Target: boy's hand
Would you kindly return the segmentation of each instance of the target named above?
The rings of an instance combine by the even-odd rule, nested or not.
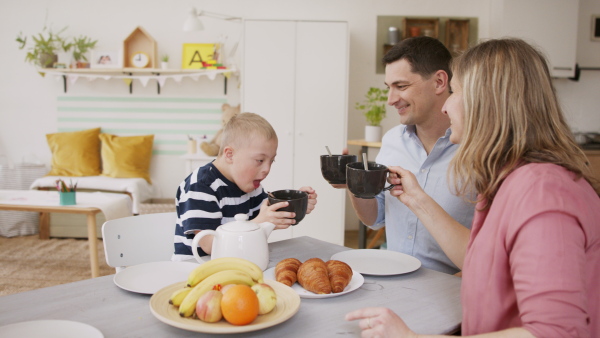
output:
[[[317,195],[315,191],[312,187],[306,186],[298,189],[298,190],[303,191],[308,193],[308,205],[307,209],[306,214],[310,214],[313,209],[314,209],[317,202]]]
[[[269,205],[268,199],[265,199],[261,205],[259,215],[251,221],[258,223],[269,222],[276,225],[276,229],[287,229],[290,225],[295,224],[295,219],[294,221],[295,213],[294,212],[278,211],[278,209],[288,206],[290,204],[287,202],[281,202],[271,205]]]

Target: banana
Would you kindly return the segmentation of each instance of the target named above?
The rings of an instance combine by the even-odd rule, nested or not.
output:
[[[169,303],[177,307],[179,307],[183,300],[189,293],[192,289],[191,287],[185,287],[180,289],[179,289],[174,292],[169,299]]]
[[[201,296],[210,290],[212,290],[215,285],[219,284],[223,285],[234,284],[242,284],[250,286],[257,284],[250,275],[245,272],[237,270],[224,270],[215,273],[207,277],[201,282],[194,287],[192,289],[183,300],[179,307],[179,312],[181,317],[190,317],[194,315],[197,302]]]
[[[217,272],[227,270],[236,270],[243,271],[249,274],[254,281],[258,283],[263,283],[263,272],[258,265],[248,260],[235,257],[222,257],[220,258],[213,259],[202,264],[193,270],[188,277],[188,286],[193,287],[209,276]]]

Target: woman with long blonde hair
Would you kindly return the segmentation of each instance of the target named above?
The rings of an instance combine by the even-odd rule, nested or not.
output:
[[[464,228],[454,220],[422,190],[412,173],[399,167],[391,167],[392,177],[389,182],[397,185],[391,193],[414,212],[448,256],[463,272],[461,295],[463,311],[462,334],[469,335],[492,333],[513,337],[600,337],[600,290],[597,286],[600,279],[600,185],[592,176],[585,155],[575,142],[561,111],[544,55],[520,39],[487,40],[468,50],[453,62],[452,94],[445,103],[443,110],[451,119],[451,141],[460,144],[449,170],[458,194],[465,196],[474,189],[477,193],[476,210],[471,231]],[[398,337],[415,335],[391,309],[367,308],[348,313],[346,320],[360,320],[363,337],[380,336]]]

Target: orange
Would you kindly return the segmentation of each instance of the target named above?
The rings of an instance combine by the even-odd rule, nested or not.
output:
[[[258,316],[259,308],[259,303],[258,298],[253,290],[248,285],[235,285],[228,290],[223,296],[221,303],[221,309],[223,316],[229,324],[238,325],[246,325],[252,322]]]

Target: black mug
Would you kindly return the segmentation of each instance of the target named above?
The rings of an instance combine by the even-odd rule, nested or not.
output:
[[[353,195],[359,198],[368,199],[373,198],[382,191],[386,191],[391,189],[395,186],[392,185],[385,187],[387,176],[389,172],[388,168],[384,165],[373,162],[368,162],[368,170],[365,170],[363,162],[347,163],[346,172],[347,187]]]
[[[284,211],[293,212],[297,215],[294,218],[296,222],[292,225],[296,225],[305,217],[308,205],[308,193],[303,191],[295,190],[277,190],[279,191],[274,191],[268,194],[269,205],[272,205],[281,202],[287,202],[290,204],[286,207],[278,208],[278,211]]]
[[[323,177],[331,184],[346,184],[346,165],[357,161],[357,155],[320,155],[321,172]]]

